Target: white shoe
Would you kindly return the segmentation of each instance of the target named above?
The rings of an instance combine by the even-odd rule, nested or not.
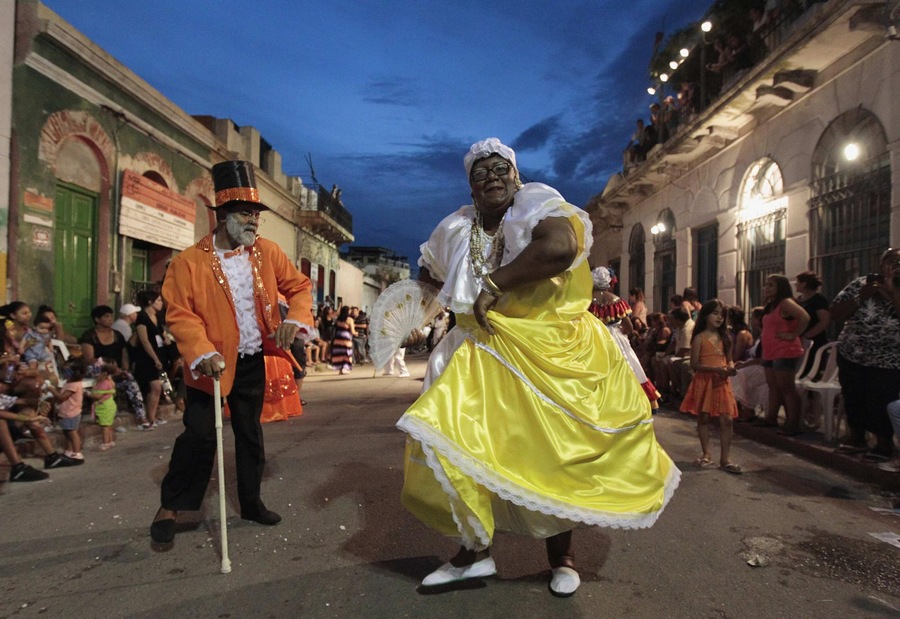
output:
[[[410,373],[408,372],[403,372],[399,374],[399,377],[410,377]]]
[[[497,572],[495,562],[491,556],[470,565],[461,567],[455,567],[450,562],[446,563],[426,577],[422,582],[422,586],[435,586],[473,578],[485,577],[493,575]]]
[[[561,597],[568,597],[574,594],[580,585],[580,577],[575,569],[568,567],[561,567],[552,569],[552,578],[549,584],[549,589],[554,596]]]
[[[900,459],[891,461],[885,462],[878,464],[878,468],[887,472],[900,473]]]
[[[391,372],[384,371],[383,373],[382,371],[382,376],[391,376],[395,375]]]

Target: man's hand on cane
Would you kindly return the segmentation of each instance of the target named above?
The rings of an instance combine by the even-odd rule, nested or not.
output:
[[[199,362],[195,368],[195,371],[202,375],[218,379],[225,367],[224,359],[221,355],[217,354]]]

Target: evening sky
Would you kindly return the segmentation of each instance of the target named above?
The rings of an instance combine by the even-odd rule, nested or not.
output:
[[[367,1],[211,0],[43,0],[51,9],[188,113],[231,118],[237,125],[253,125],[283,158],[283,170],[311,184],[310,155],[318,182],[328,188],[337,183],[353,220],[354,244],[382,246],[408,256],[415,270],[418,248],[441,218],[470,200],[462,159],[471,142],[494,135],[515,148],[523,178],[553,185],[571,202],[583,207],[621,167],[621,155],[638,117],[648,117],[649,64],[657,31],[671,32],[702,16],[709,4],[676,0],[542,1],[396,0]]]

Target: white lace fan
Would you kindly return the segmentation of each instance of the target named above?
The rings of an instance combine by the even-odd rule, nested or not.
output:
[[[370,316],[369,341],[369,354],[377,371],[381,370],[401,347],[402,342],[416,329],[420,329],[432,320],[442,309],[438,299],[438,290],[431,285],[414,280],[404,280],[392,284],[380,294],[373,306]]]

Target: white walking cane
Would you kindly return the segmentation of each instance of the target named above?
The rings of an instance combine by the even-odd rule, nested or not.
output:
[[[223,439],[222,435],[223,419],[221,390],[219,377],[217,375],[214,379],[214,403],[218,469],[219,501],[221,544],[222,557],[221,564],[221,573],[226,574],[231,572],[231,564],[228,555],[227,525],[226,516],[226,492],[223,453]],[[226,363],[219,361],[219,368],[224,369]]]

